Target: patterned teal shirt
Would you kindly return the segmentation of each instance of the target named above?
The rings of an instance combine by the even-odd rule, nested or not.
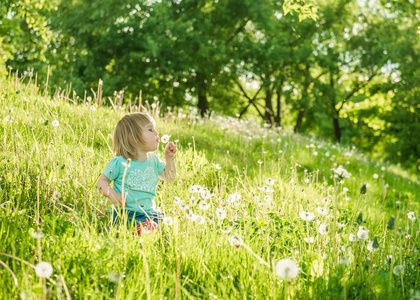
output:
[[[148,153],[147,159],[143,162],[132,160],[127,170],[124,183],[125,183],[124,192],[128,205],[125,205],[125,209],[137,212],[143,212],[143,210],[148,213],[153,212],[154,201],[154,197],[156,197],[156,191],[158,180],[158,175],[163,172],[166,163],[160,159],[155,153]],[[124,173],[128,161],[120,155],[111,160],[108,164],[103,174],[112,182],[113,180],[115,191],[122,195],[122,185]]]

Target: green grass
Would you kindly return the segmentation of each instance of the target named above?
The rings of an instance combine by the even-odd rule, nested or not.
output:
[[[170,184],[160,182],[156,204],[175,221],[172,226],[162,225],[161,231],[140,237],[133,236],[130,228],[110,228],[107,223],[110,201],[100,195],[94,186],[98,177],[112,157],[110,135],[116,123],[128,111],[80,104],[76,105],[67,100],[42,96],[33,85],[24,83],[15,77],[0,80],[0,146],[0,239],[0,299],[48,299],[180,299],[408,299],[419,293],[419,222],[407,219],[408,210],[419,214],[420,185],[417,175],[392,165],[375,161],[357,151],[276,129],[262,128],[254,123],[216,116],[202,121],[194,112],[187,112],[185,118],[177,113],[157,118],[157,128],[161,135],[169,133],[180,149],[176,155],[178,179]],[[289,257],[298,264],[300,271],[296,279],[286,280],[277,275],[274,267],[277,261]],[[189,192],[192,185],[201,185],[213,193],[208,210],[200,210],[201,195]],[[48,278],[39,278],[33,268],[43,260],[53,266],[53,274]],[[370,230],[368,239],[350,243],[348,235],[358,233],[359,223]],[[332,175],[331,169],[341,165],[352,174],[341,181]],[[274,179],[273,192],[264,193],[260,188],[268,178]],[[380,245],[377,251],[371,253],[366,247],[375,237]],[[299,216],[306,210],[315,214],[315,219],[307,222]],[[243,242],[242,246],[234,248],[229,241],[236,234]],[[227,212],[225,220],[220,220],[215,213],[218,208]],[[227,197],[235,192],[242,197],[232,204]],[[395,229],[386,228],[391,215],[395,216]],[[202,224],[190,216],[192,212],[205,218]],[[319,232],[321,222],[328,227],[324,235]],[[366,194],[360,194],[363,183],[368,183]],[[174,197],[182,198],[183,204],[174,204]],[[319,214],[318,208],[326,209],[328,215]],[[36,232],[43,232],[43,238],[34,238]],[[312,237],[314,242],[308,243],[303,239]],[[404,266],[404,274],[398,272],[399,266]],[[58,120],[58,126],[53,126],[53,120]]]

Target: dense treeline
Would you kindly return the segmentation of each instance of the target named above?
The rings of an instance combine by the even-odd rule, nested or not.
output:
[[[11,71],[8,66],[30,77],[37,73],[37,81],[45,85],[48,72],[49,89],[74,89],[77,94],[69,94],[72,99],[94,96],[93,91],[97,91],[99,79],[103,80],[104,99],[116,92],[116,98],[124,91],[123,103],[137,102],[142,89],[142,99],[150,102],[158,100],[164,107],[196,106],[203,115],[212,110],[239,116],[254,115],[272,126],[293,126],[294,132],[311,133],[340,142],[354,144],[368,151],[419,170],[420,166],[420,99],[419,95],[420,71],[420,36],[418,32],[420,24],[420,2],[399,0],[385,1],[325,0],[317,1],[316,6],[305,2],[261,0],[171,0],[153,1],[117,0],[67,1],[55,0],[35,1],[5,0],[0,5],[0,62],[4,75]]]

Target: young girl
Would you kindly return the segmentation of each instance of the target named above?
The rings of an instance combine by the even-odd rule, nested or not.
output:
[[[140,236],[142,227],[152,230],[158,227],[158,223],[164,214],[155,211],[155,205],[156,189],[158,181],[158,177],[168,182],[174,181],[176,174],[176,165],[173,158],[178,148],[170,141],[166,146],[164,151],[166,163],[160,159],[154,152],[159,148],[159,133],[155,130],[155,120],[145,113],[132,113],[124,116],[117,124],[113,136],[113,150],[115,158],[110,161],[98,180],[97,187],[103,195],[109,198],[115,206],[110,208],[113,224],[126,214],[128,223],[137,226],[137,231]],[[114,181],[114,189],[109,185]]]

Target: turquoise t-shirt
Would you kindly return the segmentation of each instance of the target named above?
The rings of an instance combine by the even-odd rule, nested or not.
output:
[[[143,162],[132,160],[127,170],[124,183],[125,183],[124,192],[128,204],[125,205],[125,209],[143,213],[143,209],[147,213],[154,212],[153,208],[154,204],[154,197],[156,197],[156,191],[158,180],[158,175],[163,172],[166,165],[164,161],[160,160],[156,154],[151,152],[152,153],[148,153],[147,159]],[[121,156],[118,156],[111,160],[108,164],[103,173],[109,180],[114,182],[114,188],[117,193],[122,194],[122,185],[125,168],[126,168],[127,160]]]

